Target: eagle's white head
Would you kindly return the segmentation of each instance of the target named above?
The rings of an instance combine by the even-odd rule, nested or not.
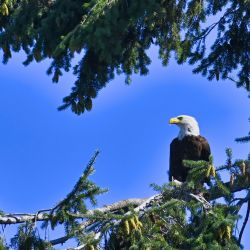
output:
[[[169,121],[170,124],[177,124],[175,125],[179,126],[180,130],[178,137],[179,140],[182,140],[185,136],[189,135],[198,136],[200,133],[198,124],[195,118],[187,115],[179,115],[179,116],[172,118]]]

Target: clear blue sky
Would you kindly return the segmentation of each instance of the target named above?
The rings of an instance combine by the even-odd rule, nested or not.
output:
[[[193,75],[189,66],[177,66],[173,61],[167,68],[163,67],[157,57],[157,48],[152,48],[149,52],[152,56],[153,62],[150,68],[150,73],[147,77],[134,76],[132,84],[128,87],[124,82],[124,77],[118,77],[100,92],[94,103],[92,111],[81,116],[76,116],[69,110],[61,112],[56,111],[63,97],[68,94],[74,78],[71,73],[66,74],[59,84],[52,84],[51,79],[45,74],[49,61],[24,67],[21,63],[24,59],[23,55],[15,55],[8,65],[0,65],[1,78],[0,91],[0,131],[1,135],[0,152],[1,178],[0,187],[1,191],[0,208],[6,212],[34,212],[39,209],[52,207],[70,191],[93,153],[98,148],[101,152],[96,164],[96,172],[92,179],[99,185],[110,189],[109,193],[100,198],[99,206],[123,199],[137,197],[148,197],[153,193],[148,184],[153,183],[161,184],[168,181],[167,174],[170,142],[178,133],[177,127],[168,125],[169,118],[177,115],[184,114],[195,116],[200,124],[201,134],[209,140],[216,165],[224,164],[225,158],[225,147],[232,147],[235,158],[246,158],[250,150],[249,144],[238,144],[234,142],[234,138],[246,135],[250,128],[248,121],[250,99],[247,98],[247,92],[243,89],[237,89],[231,81],[215,82],[210,82],[199,75]],[[243,242],[245,249],[250,248],[246,235],[250,233],[249,224]]]

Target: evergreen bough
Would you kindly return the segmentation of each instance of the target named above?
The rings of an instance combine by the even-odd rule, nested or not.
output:
[[[0,249],[5,250],[10,248],[20,250],[53,250],[55,245],[62,244],[71,238],[76,240],[78,246],[68,249],[103,249],[107,250],[118,249],[167,249],[200,250],[211,249],[218,250],[226,249],[230,250],[242,248],[241,239],[248,219],[250,207],[250,158],[243,160],[233,160],[231,149],[226,149],[227,159],[225,165],[215,168],[211,156],[209,162],[185,160],[185,165],[191,168],[187,182],[181,184],[173,182],[160,186],[151,184],[157,194],[147,199],[131,199],[122,201],[97,209],[91,209],[85,202],[90,199],[92,205],[96,205],[96,197],[108,190],[99,188],[96,184],[89,180],[89,176],[95,171],[93,166],[98,153],[97,151],[90,161],[82,175],[71,192],[52,209],[38,211],[36,214],[8,214],[1,212],[0,223],[4,225],[20,223],[17,234],[12,238],[10,243],[6,243],[4,237],[0,242]],[[48,241],[40,236],[39,231],[48,229],[55,230],[59,225],[63,225],[65,229],[65,236],[60,238]],[[241,218],[240,212],[241,208],[246,202],[248,206],[247,213],[242,226],[238,229],[238,222]],[[209,186],[202,183],[209,178]],[[38,225],[39,221],[43,221],[40,230]],[[242,198],[243,191],[247,191],[246,195]],[[221,180],[228,178],[228,183]],[[222,179],[220,173],[225,172]],[[210,175],[207,174],[210,165]],[[211,171],[214,167],[215,174]],[[239,196],[237,191],[242,191]]]
[[[162,61],[163,65],[167,65],[172,55],[179,64],[185,63],[195,64],[193,72],[202,74],[210,80],[229,79],[235,82],[237,87],[244,87],[248,92],[250,88],[249,76],[250,70],[250,42],[249,25],[250,7],[249,0],[220,0],[216,1],[206,0],[135,0],[83,0],[0,0],[0,48],[3,52],[3,63],[7,63],[13,52],[25,51],[27,58],[23,65],[27,65],[34,61],[39,62],[48,58],[52,61],[47,71],[52,77],[53,82],[58,82],[63,72],[72,69],[77,78],[70,94],[63,99],[63,103],[58,110],[62,110],[70,107],[75,114],[81,114],[86,110],[92,110],[92,99],[96,97],[99,91],[118,74],[124,73],[126,77],[126,83],[130,83],[132,74],[137,73],[145,76],[148,72],[148,66],[151,60],[146,52],[152,44],[159,47],[159,56]],[[75,64],[71,63],[76,53],[80,53],[81,60]],[[208,39],[212,46],[207,48]],[[211,23],[210,19],[217,21]]]

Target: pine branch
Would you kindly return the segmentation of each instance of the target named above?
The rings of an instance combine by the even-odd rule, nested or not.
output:
[[[157,201],[162,200],[162,195],[157,194],[152,196],[147,199],[143,199],[143,202],[138,206],[134,209],[134,212],[139,212],[144,210],[153,202]],[[73,248],[66,249],[69,250],[78,250],[83,249],[86,245],[87,244],[83,244],[77,247],[72,249]],[[94,237],[95,240],[97,240],[101,237],[101,233],[99,232],[97,232]],[[121,221],[122,220],[117,220],[116,222],[115,220],[114,226],[119,225]],[[124,216],[127,216],[131,214],[131,211],[129,211],[125,213]]]
[[[195,195],[191,193],[190,192],[190,196],[199,202],[202,203],[205,210],[208,210],[212,208],[212,205],[201,195]]]
[[[238,240],[239,244],[240,244],[243,234],[245,228],[249,218],[250,210],[250,200],[248,200],[248,205],[246,215],[241,229]]]
[[[51,211],[51,209],[47,209],[45,210],[39,210],[37,213],[33,214],[25,213],[21,213],[5,214],[0,216],[0,224],[5,224],[3,225],[12,224],[17,224],[26,222],[45,221],[50,219],[49,214],[44,212],[45,211]]]
[[[18,213],[8,214],[0,213],[0,225],[12,224],[28,222],[46,221],[50,222],[53,229],[56,224],[64,222],[67,228],[68,221],[71,221],[73,226],[70,225],[69,230],[66,230],[67,235],[49,242],[52,245],[62,244],[71,238],[75,237],[79,233],[91,238],[94,231],[93,239],[98,241],[103,237],[103,233],[100,231],[101,227],[99,227],[100,221],[107,221],[111,223],[113,227],[119,227],[124,218],[131,216],[135,213],[142,217],[153,209],[155,205],[160,206],[166,201],[174,199],[184,202],[188,202],[194,199],[203,205],[204,210],[209,210],[212,206],[209,202],[225,196],[225,189],[229,190],[233,193],[250,188],[249,176],[245,172],[236,179],[233,185],[229,182],[224,183],[217,181],[217,186],[213,186],[206,191],[211,195],[207,201],[203,196],[192,193],[193,188],[190,189],[189,182],[180,183],[172,182],[172,185],[168,185],[164,188],[154,189],[159,193],[148,198],[138,198],[123,200],[91,210],[87,210],[84,200],[92,197],[103,192],[102,189],[98,188],[94,183],[88,180],[89,175],[94,171],[93,165],[99,152],[97,151],[88,163],[86,168],[70,193],[53,208],[40,210],[36,214],[22,213]],[[250,192],[244,199],[239,199],[235,213],[237,214],[243,204],[247,202],[249,205]],[[248,210],[239,237],[239,243],[249,216]],[[82,249],[86,245],[81,245],[74,249]],[[77,219],[84,219],[79,225]],[[82,206],[83,207],[76,206],[76,203]],[[228,190],[226,196],[230,195]],[[217,171],[222,170],[217,168]],[[224,192],[222,188],[224,186]]]
[[[53,214],[53,212],[57,210],[61,207],[66,204],[72,199],[74,199],[79,191],[81,191],[81,185],[83,181],[83,179],[88,177],[91,173],[92,172],[92,168],[99,153],[98,149],[94,154],[93,156],[88,163],[87,166],[82,175],[77,182],[74,187],[72,191],[68,194],[66,198],[59,202],[55,207],[51,209],[51,214]]]
[[[161,195],[155,195],[151,197],[146,199],[131,199],[120,201],[117,202],[110,205],[104,206],[104,207],[92,210],[89,210],[87,214],[92,215],[96,212],[101,212],[105,213],[109,212],[113,212],[119,209],[122,209],[127,208],[133,206],[137,206],[134,210],[135,212],[139,212],[141,210],[146,209],[144,208],[150,204],[150,202],[151,202],[157,198],[161,198]],[[62,244],[66,242],[70,237],[70,234],[69,236],[65,236],[51,241],[49,242],[53,245]],[[82,230],[94,223],[96,222],[94,221],[88,220],[80,224],[79,230]],[[132,212],[128,211],[125,215],[128,215]],[[116,221],[115,225],[119,224],[120,221]],[[86,219],[86,214],[85,217]]]
[[[196,200],[201,203],[202,203],[203,207],[207,210],[211,208],[211,204],[203,197],[190,193],[186,193],[183,197],[183,192],[181,187],[176,189],[177,192],[175,194],[177,197],[181,195],[182,195],[184,200],[189,201],[191,197],[192,198]],[[142,203],[137,207],[134,210],[134,212],[139,212],[144,210],[148,207],[149,207],[152,202],[157,201],[161,201],[163,197],[164,196],[158,194],[143,200]],[[240,191],[250,187],[250,183],[239,183],[233,187],[230,187],[230,182],[224,183],[224,185],[228,188],[230,188],[231,193],[239,192]],[[207,191],[211,192],[211,196],[209,199],[209,201],[215,200],[219,198],[224,197],[224,195],[219,192],[219,188],[216,186]],[[51,241],[52,245],[56,245],[54,243],[58,244],[60,243],[64,243],[64,241],[67,238],[63,237],[54,241]],[[82,223],[80,228],[83,229],[89,226],[95,222],[87,221],[83,223]],[[249,200],[249,196],[245,196],[247,197],[244,200],[245,203]],[[119,225],[120,221],[116,221],[115,225]],[[128,211],[125,215],[128,215],[132,212]],[[102,211],[102,208],[98,209]]]
[[[25,213],[21,213],[5,214],[0,216],[0,224],[15,224],[22,223],[30,221],[46,221],[54,218],[52,214],[52,218],[48,213],[44,213],[43,211],[50,211],[53,209],[47,209],[45,210],[41,210],[34,214]],[[88,217],[92,215],[96,212],[103,212],[101,213],[112,212],[122,209],[127,208],[130,206],[137,206],[142,204],[147,199],[143,198],[133,198],[129,199],[116,202],[112,204],[106,205],[103,207],[91,210],[88,210],[86,214],[71,214],[69,215],[75,218],[84,218]]]
[[[195,38],[195,41],[202,39],[205,39],[215,27],[216,27],[224,20],[226,16],[231,14],[236,11],[228,10],[218,21],[212,24],[208,27],[207,27],[203,33],[201,33],[201,35]]]
[[[83,248],[87,245],[85,244],[81,244],[83,245],[80,245],[74,248],[68,248],[64,250],[80,250],[85,249]],[[100,238],[101,234],[100,233],[96,233],[94,237],[94,239],[98,240]]]
[[[152,202],[160,202],[162,199],[162,195],[157,194],[147,199],[130,199],[119,201],[109,205],[103,206],[103,207],[87,211],[86,214],[71,214],[69,215],[75,218],[82,218],[87,220],[80,224],[79,230],[83,230],[95,223],[94,219],[88,219],[89,216],[93,216],[95,212],[107,213],[119,211],[120,209],[124,209],[128,208],[132,206],[135,207],[134,212],[144,212],[150,206]],[[52,209],[47,209],[45,210],[41,210],[34,214],[7,214],[0,216],[0,224],[10,224],[21,223],[29,221],[47,221],[51,219],[50,214],[45,212],[50,212]],[[209,209],[211,206],[209,202],[199,196],[190,193],[187,195],[185,195],[184,199],[188,199],[193,198],[202,203],[205,209]],[[250,187],[250,183],[236,183],[238,184],[231,188],[231,193],[237,192]],[[66,235],[66,236],[56,239],[50,241],[51,245],[63,244],[74,235]],[[218,187],[214,187],[210,190],[212,194],[209,201],[219,198],[224,196],[219,194]],[[249,204],[248,206],[248,211],[239,236],[239,243],[249,216]],[[183,192],[181,187],[175,189],[176,195],[179,196]],[[244,200],[240,201],[241,203],[250,202],[248,195]],[[85,245],[81,245],[76,248],[72,248],[75,250],[82,249]],[[99,232],[96,232],[95,239],[101,236]],[[231,187],[229,182],[224,184],[228,187]],[[118,220],[114,223],[117,225],[121,222]],[[130,211],[123,215],[128,215],[132,212]]]
[[[248,136],[247,136],[235,139],[236,142],[246,143],[250,141],[250,135]]]
[[[79,218],[79,216],[81,216],[80,218],[86,218],[86,216],[90,216],[97,212],[105,213],[108,212],[114,212],[121,209],[127,208],[130,206],[137,206],[143,204],[143,202],[147,201],[149,199],[145,198],[132,198],[130,199],[122,200],[109,205],[106,205],[103,207],[87,211],[87,214],[69,214],[73,217]]]
[[[52,212],[50,211],[56,208],[51,208],[53,209],[40,210],[36,213],[34,214],[24,213],[20,213],[6,214],[0,215],[0,224],[16,224],[25,222],[30,221],[47,221],[54,217],[48,213],[43,212],[46,211]],[[86,214],[70,214],[76,218],[86,218],[86,216],[94,215],[92,214],[97,211],[102,212],[113,212],[117,210],[131,206],[142,206],[137,208],[139,212],[139,210],[144,207],[144,203],[147,204],[152,198],[152,197],[148,199],[142,198],[136,198],[119,201],[109,205],[107,205],[101,208],[99,208],[92,210],[88,210]],[[231,193],[239,192],[240,191],[245,189],[250,188],[250,182],[244,183],[239,182],[232,187],[230,187],[230,182],[224,183],[224,185],[228,188],[230,188]],[[220,189],[216,186],[210,189],[211,194],[210,201],[213,200],[223,197],[224,196],[220,194],[219,190]]]
[[[133,211],[136,212],[140,212],[144,213],[147,208],[151,206],[153,202],[158,202],[162,201],[163,195],[161,194],[157,194],[145,199],[131,199],[122,201],[109,205],[105,207],[89,211],[90,213],[88,214],[94,214],[94,212],[99,211],[106,213],[104,212],[108,212],[112,211],[108,208],[115,208],[116,211],[118,207],[123,208],[121,205],[124,204],[124,205],[128,204],[130,207],[132,203],[127,202],[130,200],[132,201],[135,200],[138,205]],[[201,203],[206,210],[211,209],[211,204],[203,197],[190,193],[189,193],[185,195],[184,199],[188,201],[192,198],[196,200]],[[65,243],[70,237],[71,236],[66,236],[50,241],[51,245],[61,244]],[[82,230],[94,223],[95,223],[95,221],[87,220],[80,225],[79,230]],[[177,197],[181,192],[182,194],[182,189],[180,188],[176,193]],[[131,211],[126,212],[123,216],[127,216],[131,214]],[[119,224],[121,220],[117,220],[114,224],[114,226]],[[81,249],[85,246],[83,245],[82,244],[80,249]]]
[[[162,201],[163,195],[161,194],[157,194],[152,196],[147,199],[142,199],[144,200],[139,206],[134,209],[134,212],[142,212],[144,213],[147,208],[154,202],[158,202]],[[203,206],[206,210],[211,209],[212,206],[211,205],[208,201],[206,201],[204,197],[197,195],[195,195],[191,193],[190,196],[199,202],[203,204]],[[87,244],[83,244],[75,248],[70,248],[65,250],[78,250],[83,249],[86,245]],[[101,232],[97,232],[94,237],[94,239],[98,240],[101,236]],[[114,226],[119,225],[121,221],[122,220],[117,220],[116,222],[115,220]],[[128,211],[128,212],[123,215],[126,216],[127,216],[131,214],[131,211]],[[103,210],[104,209],[99,209],[99,211]],[[120,202],[116,203],[119,204],[119,203]],[[82,226],[81,227],[82,229]]]
[[[230,185],[230,182],[223,183],[224,186],[229,189],[231,193],[235,193],[246,189],[249,188],[250,188],[250,183],[249,181],[247,182],[238,182],[233,186]],[[212,187],[209,192],[211,193],[211,196],[209,200],[215,200],[219,198],[224,197],[224,195],[223,195],[219,192],[219,188],[216,186],[214,187]]]

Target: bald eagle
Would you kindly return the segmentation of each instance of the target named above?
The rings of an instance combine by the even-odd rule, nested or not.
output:
[[[188,173],[190,169],[183,165],[183,160],[192,160],[196,161],[200,160],[209,161],[209,157],[211,153],[209,145],[207,141],[204,137],[200,136],[199,127],[197,122],[195,118],[190,116],[185,115],[181,115],[170,119],[169,122],[171,124],[176,124],[180,129],[178,137],[174,139],[171,143],[170,148],[170,156],[169,177],[169,181],[175,179],[182,182],[186,181]]]

